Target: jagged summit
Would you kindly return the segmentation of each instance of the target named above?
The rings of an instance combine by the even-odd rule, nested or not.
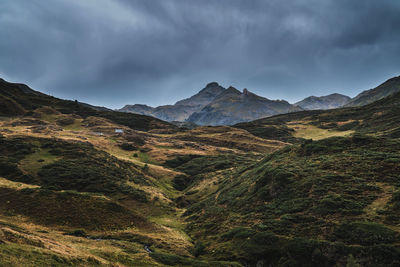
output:
[[[177,102],[173,105],[165,105],[154,108],[146,105],[127,105],[118,111],[134,113],[151,116],[164,120],[169,121],[178,121],[182,122],[186,120],[190,115],[197,111],[200,111],[203,107],[212,102],[215,98],[226,90],[226,89],[222,87],[216,82],[210,82],[201,90],[196,94],[186,99],[181,100]]]
[[[246,88],[240,91],[231,85],[226,89],[217,82],[210,82],[196,94],[188,98],[178,101],[173,105],[166,105],[153,108],[146,105],[127,105],[118,111],[128,112],[151,116],[168,121],[178,121],[182,122],[186,121],[201,125],[230,125],[235,123],[249,121],[279,114],[293,112],[303,110],[321,110],[339,108],[343,106],[354,106],[367,104],[399,91],[400,91],[400,76],[390,79],[376,88],[363,92],[353,99],[347,96],[336,93],[321,97],[313,96],[308,97],[292,105],[284,100],[271,100],[253,93]]]
[[[206,85],[206,87],[201,90],[196,94],[189,98],[181,100],[175,103],[175,105],[199,106],[203,107],[209,103],[217,96],[226,90],[216,82],[211,82]]]
[[[207,84],[206,87],[207,88],[211,87],[215,87],[219,86],[218,82],[211,82]]]
[[[293,111],[297,111],[301,110],[285,101],[275,100],[271,100],[257,95],[245,89],[241,92],[232,86],[231,86],[214,99],[211,103],[204,107],[201,111],[193,113],[188,119],[188,121],[200,125],[230,125],[241,122],[248,121],[283,113],[287,113]]]

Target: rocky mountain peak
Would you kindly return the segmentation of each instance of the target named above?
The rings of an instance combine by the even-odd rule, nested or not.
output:
[[[227,89],[226,89],[225,93],[242,94],[241,93],[239,90],[232,86],[231,86]]]
[[[207,88],[213,87],[217,87],[220,85],[216,82],[211,82],[207,84],[206,87]]]

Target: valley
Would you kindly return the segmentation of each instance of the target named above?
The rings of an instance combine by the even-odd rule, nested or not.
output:
[[[24,85],[1,81],[0,89],[0,266],[293,266],[345,266],[354,261],[363,266],[397,266],[400,262],[399,174],[400,170],[400,94],[396,93],[364,106],[325,110],[297,111],[227,126],[180,127],[148,116],[104,110],[96,110],[75,101],[61,100],[35,91]]]

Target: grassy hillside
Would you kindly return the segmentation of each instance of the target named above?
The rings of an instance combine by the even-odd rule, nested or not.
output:
[[[356,131],[361,133],[378,135],[383,136],[399,137],[400,125],[400,93],[398,93],[362,107],[350,108],[345,108],[323,111],[305,111],[275,116],[246,123],[237,124],[235,127],[244,129],[257,136],[270,139],[275,139],[294,142],[298,142],[302,136],[296,135],[298,131],[290,125],[297,125],[315,126],[320,129],[325,130],[326,134],[331,133],[338,135],[347,131]],[[305,139],[306,135],[301,139]]]
[[[254,165],[221,174],[211,195],[189,207],[185,214],[189,222],[188,229],[196,239],[202,240],[206,248],[203,253],[220,259],[233,259],[252,265],[263,263],[267,266],[332,266],[336,263],[340,266],[345,266],[352,254],[362,266],[398,266],[400,258],[398,202],[398,192],[400,177],[400,140],[356,135],[352,137],[335,137],[317,141],[308,141],[300,145],[289,147],[268,156]]]
[[[39,266],[45,266],[48,260],[57,266],[70,265],[106,265],[110,263],[128,266],[156,266],[170,263],[185,266],[240,266],[235,263],[219,262],[209,258],[196,259],[193,255],[194,242],[184,231],[184,222],[178,216],[184,211],[179,209],[172,198],[180,193],[174,187],[174,180],[164,178],[165,173],[155,165],[143,165],[135,162],[135,158],[132,154],[132,161],[122,160],[96,148],[89,142],[60,139],[39,138],[31,135],[16,135],[8,133],[6,137],[0,136],[0,148],[2,155],[8,155],[0,157],[0,240],[1,266],[15,266],[12,262],[18,262],[19,266],[25,266],[29,261]],[[211,171],[218,169],[232,167],[232,163],[225,160],[225,166],[219,162],[207,163]],[[67,247],[69,251],[60,250],[58,246]],[[152,252],[145,251],[147,246]]]
[[[377,87],[373,89],[367,90],[362,92],[352,99],[345,105],[348,106],[360,106],[372,103],[373,102],[381,99],[388,96],[399,92],[400,90],[400,77],[393,77]]]
[[[400,127],[400,93],[365,106],[324,111],[305,111],[276,116],[229,127],[200,127],[189,130],[179,128],[153,118],[104,110],[98,111],[72,101],[64,101],[42,94],[22,85],[0,82],[0,266],[292,266],[398,266],[400,262]]]
[[[49,96],[33,90],[27,86],[22,84],[9,83],[1,79],[0,80],[0,116],[31,115],[32,110],[45,106],[51,107],[64,114],[75,114],[85,118],[90,116],[94,116],[106,118],[119,124],[127,126],[134,129],[147,131],[153,129],[175,129],[176,127],[166,122],[150,117],[141,115],[125,113],[121,112],[96,110],[91,108],[86,105],[81,104],[76,101],[64,100]]]
[[[97,111],[76,102],[57,99],[32,90],[26,86],[2,82],[0,88],[2,103],[0,122],[0,266],[25,266],[31,264],[38,266],[138,266],[241,266],[239,262],[221,261],[197,255],[196,242],[185,231],[186,223],[181,215],[184,211],[181,193],[197,181],[205,179],[202,175],[236,167],[244,163],[253,163],[265,153],[275,151],[287,144],[258,138],[244,130],[229,127],[215,128],[207,127],[191,130],[181,130],[167,123],[148,117],[110,111]],[[116,133],[114,129],[122,129],[123,133]]]

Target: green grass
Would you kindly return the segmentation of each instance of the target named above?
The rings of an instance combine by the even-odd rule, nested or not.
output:
[[[138,154],[138,156],[141,162],[146,163],[150,163],[150,159],[148,154],[145,152],[143,152],[139,151]]]
[[[66,257],[59,254],[49,252],[43,249],[27,245],[19,244],[8,243],[6,244],[0,244],[0,265],[6,267],[12,267],[35,266],[41,267],[54,266],[100,266],[101,264],[92,258],[76,258]]]
[[[350,135],[354,133],[354,131],[350,130],[346,131],[342,131],[323,129],[317,127],[312,125],[306,124],[292,124],[288,126],[293,129],[294,129],[295,132],[293,134],[294,137],[299,138],[307,139],[320,140],[326,138],[338,136],[346,136]]]
[[[398,228],[399,216],[395,215],[400,209],[400,197],[390,191],[382,189],[382,182],[387,187],[399,187],[400,170],[397,159],[400,155],[400,140],[355,135],[351,137],[334,137],[316,141],[307,141],[301,145],[288,147],[268,156],[263,160],[252,166],[234,170],[233,174],[225,173],[225,177],[218,180],[218,189],[206,198],[202,198],[202,190],[198,191],[195,199],[201,200],[191,204],[185,214],[188,221],[187,230],[194,239],[203,241],[216,251],[213,255],[221,259],[228,258],[237,260],[247,264],[256,264],[257,260],[266,259],[268,264],[277,265],[285,263],[300,266],[307,266],[307,261],[317,266],[329,266],[334,262],[346,263],[345,258],[351,253],[357,261],[367,262],[367,265],[385,266],[399,259],[400,252],[395,244],[400,241]],[[374,250],[381,250],[377,246],[384,246],[387,251],[383,260],[376,252],[369,258],[365,258],[372,250],[372,245]],[[376,205],[377,201],[385,201],[379,205],[380,210],[373,216],[365,211],[372,205]],[[246,226],[243,230],[233,233],[232,229],[238,226]],[[327,249],[338,251],[333,255],[322,252]],[[353,221],[363,222],[359,224],[347,224]],[[312,256],[319,250],[319,257]],[[387,195],[393,194],[392,201]],[[335,243],[339,238],[342,244]]]
[[[24,159],[19,162],[20,168],[26,172],[31,173],[36,175],[43,166],[53,163],[58,159],[58,157],[52,154],[51,154],[49,149],[38,149],[35,153],[27,155]]]
[[[134,212],[107,198],[73,192],[56,192],[48,190],[29,188],[18,190],[10,188],[0,188],[0,214],[21,215],[26,216],[32,221],[41,225],[71,228],[75,229],[104,230],[121,229],[133,226],[146,225],[146,220],[142,217]],[[107,214],[106,218],[103,214]]]
[[[174,149],[174,147],[173,146],[161,145],[156,145],[155,147],[160,149],[164,149],[169,150],[170,149]]]

